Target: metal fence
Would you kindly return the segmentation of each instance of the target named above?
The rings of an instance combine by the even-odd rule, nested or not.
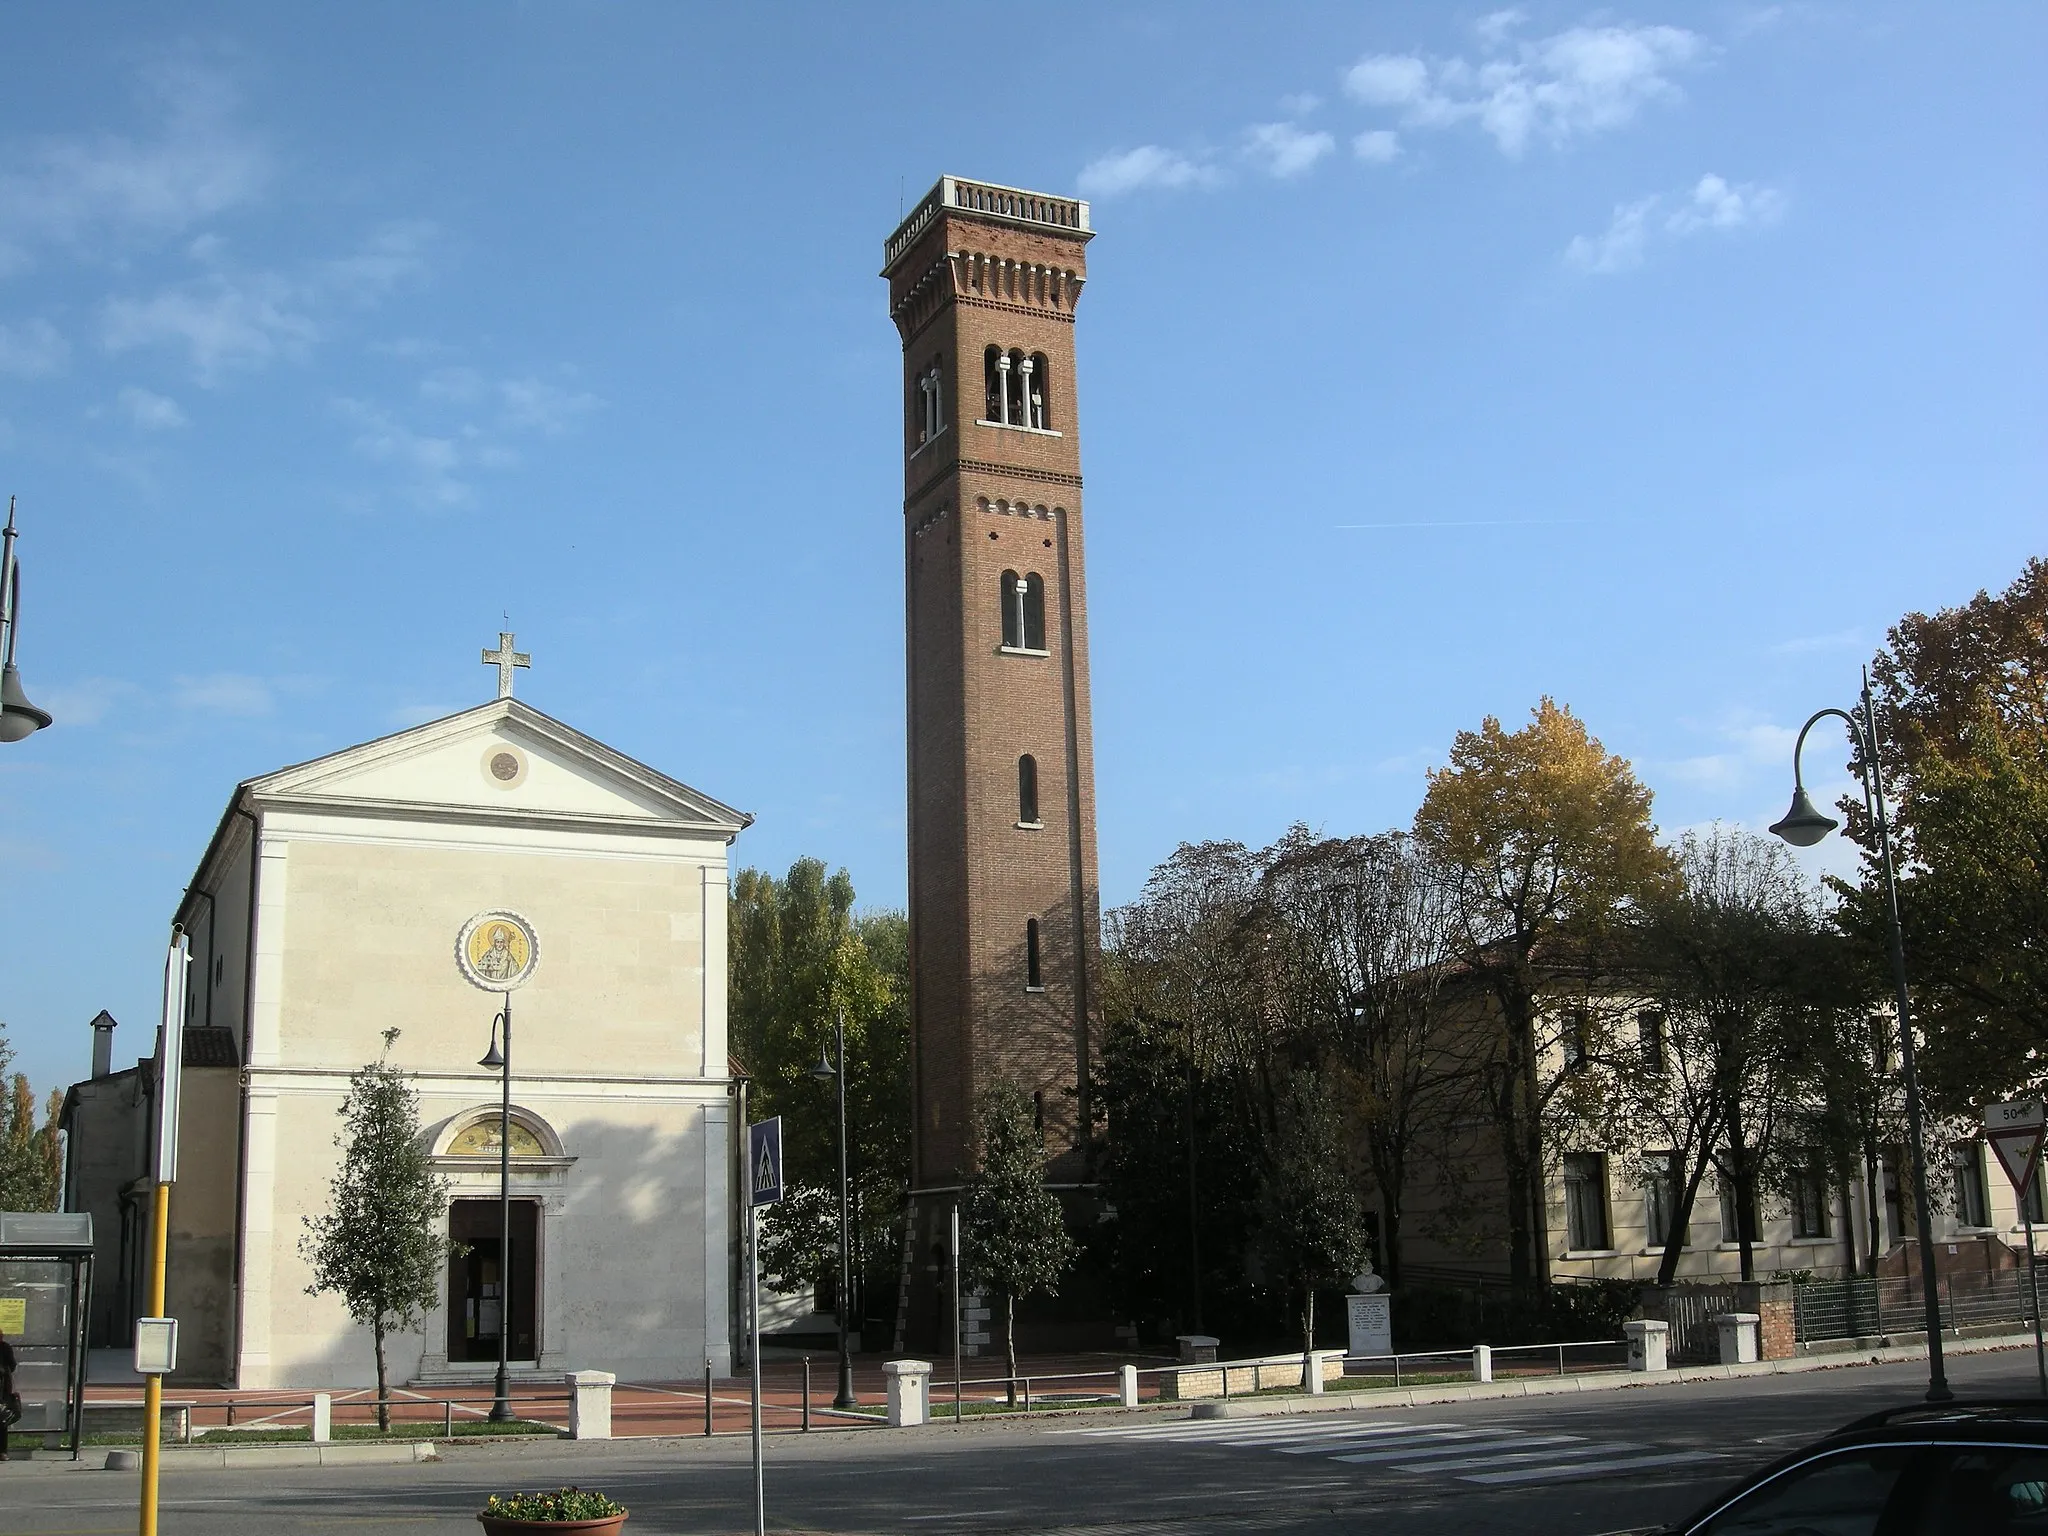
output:
[[[1857,1278],[1811,1281],[1795,1289],[1795,1333],[1799,1342],[1925,1331],[1924,1295],[1917,1278]],[[1942,1276],[1937,1293],[1943,1329],[2005,1323],[2030,1326],[2034,1318],[2032,1294],[2025,1269]]]
[[[1719,1314],[1742,1311],[1743,1292],[1737,1284],[1722,1285],[1689,1285],[1673,1288],[1665,1293],[1668,1316],[1667,1357],[1673,1363],[1717,1362],[1719,1358],[1718,1330],[1714,1319]]]

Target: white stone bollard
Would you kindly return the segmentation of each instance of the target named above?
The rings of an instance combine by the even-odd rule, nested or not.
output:
[[[569,1427],[571,1439],[612,1439],[612,1395],[616,1379],[615,1374],[597,1371],[577,1371],[564,1374],[570,1393]]]
[[[1137,1367],[1127,1364],[1119,1368],[1119,1391],[1121,1407],[1134,1408],[1138,1405],[1138,1388]]]
[[[1754,1363],[1759,1359],[1758,1336],[1760,1313],[1726,1313],[1716,1315],[1714,1320],[1718,1329],[1720,1363],[1724,1365]]]
[[[1668,1323],[1660,1320],[1643,1319],[1624,1322],[1624,1329],[1627,1339],[1628,1369],[1633,1372],[1660,1372],[1668,1369]]]
[[[315,1393],[312,1400],[311,1419],[311,1439],[316,1445],[332,1442],[332,1395],[327,1393]]]
[[[1322,1357],[1317,1351],[1309,1350],[1304,1353],[1302,1371],[1304,1391],[1311,1395],[1323,1395],[1325,1390],[1322,1369]]]
[[[922,1360],[902,1359],[883,1363],[887,1402],[887,1423],[893,1427],[909,1427],[926,1423],[929,1416],[928,1390],[932,1364]]]
[[[1490,1346],[1483,1344],[1473,1346],[1472,1355],[1472,1380],[1478,1383],[1490,1383],[1493,1379],[1492,1350]]]

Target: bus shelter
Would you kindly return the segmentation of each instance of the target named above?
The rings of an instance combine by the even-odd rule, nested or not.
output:
[[[22,1416],[12,1432],[26,1436],[40,1433],[46,1447],[66,1440],[73,1459],[79,1457],[86,1367],[86,1323],[89,1311],[93,1256],[92,1218],[86,1213],[0,1213],[0,1333],[6,1336],[16,1355],[15,1389],[22,1402]]]

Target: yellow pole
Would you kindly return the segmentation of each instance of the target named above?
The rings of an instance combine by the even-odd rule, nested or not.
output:
[[[140,1536],[158,1536],[158,1496],[162,1376],[154,1372],[146,1376],[143,1433],[142,1483],[140,1513]],[[164,1316],[170,1184],[160,1181],[154,1187],[148,1317]]]

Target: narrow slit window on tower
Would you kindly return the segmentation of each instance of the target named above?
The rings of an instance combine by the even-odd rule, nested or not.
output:
[[[1042,1133],[1045,1126],[1044,1103],[1044,1093],[1042,1089],[1033,1092],[1033,1107],[1034,1129]]]
[[[1001,615],[1002,645],[1008,649],[1020,649],[1024,647],[1025,625],[1025,584],[1014,570],[1004,570],[999,581],[999,610]]]
[[[1022,647],[1027,650],[1042,651],[1046,650],[1045,591],[1043,578],[1038,573],[1030,573],[1023,580],[1021,598]]]
[[[1043,353],[1032,354],[1029,361],[1030,371],[1027,398],[1027,425],[1042,430],[1050,428],[1050,394],[1047,359]]]
[[[935,360],[931,367],[919,380],[922,416],[920,444],[928,443],[937,437],[945,428],[943,393],[944,378],[942,364]]]
[[[1037,764],[1033,755],[1025,754],[1018,759],[1018,821],[1022,826],[1040,826]]]
[[[1027,919],[1026,936],[1026,948],[1027,990],[1043,990],[1041,963],[1040,926],[1037,918]]]

